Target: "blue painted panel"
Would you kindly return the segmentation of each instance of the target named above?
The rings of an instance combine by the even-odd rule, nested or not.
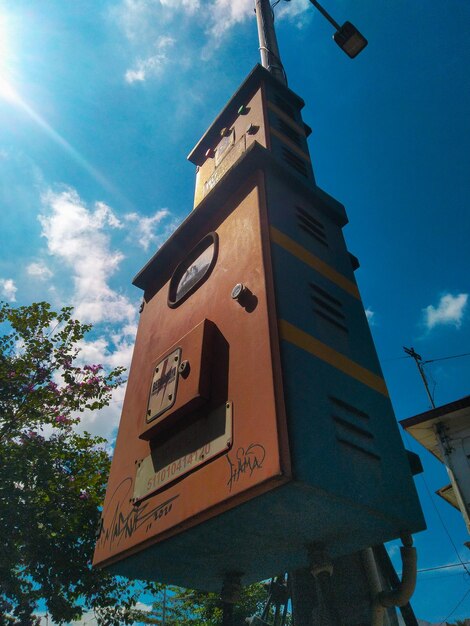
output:
[[[361,506],[351,499],[337,498],[328,493],[300,483],[289,483],[217,516],[170,539],[148,547],[145,551],[129,557],[120,563],[110,567],[111,571],[133,578],[156,580],[191,588],[220,591],[225,572],[241,572],[243,584],[265,579],[283,571],[309,566],[307,546],[316,541],[324,542],[333,558],[352,553],[370,545],[386,541],[396,536],[396,524],[378,511]]]
[[[326,491],[331,495],[351,499],[362,506],[379,510],[393,522],[398,536],[402,530],[416,528],[423,522],[407,458],[389,400],[385,397],[301,349],[283,340],[281,345],[285,395],[294,478]]]
[[[354,361],[378,375],[382,374],[362,302],[276,244],[272,244],[272,254],[278,318],[286,320],[325,343]],[[323,290],[340,303],[340,306],[331,303],[334,309],[343,313],[344,319],[331,315],[328,310],[314,304],[313,297],[316,293],[312,284]],[[315,307],[322,311],[333,321],[329,321],[315,312]],[[347,328],[347,332],[335,326],[334,321],[338,321]],[[320,300],[328,304],[328,300],[320,296]]]

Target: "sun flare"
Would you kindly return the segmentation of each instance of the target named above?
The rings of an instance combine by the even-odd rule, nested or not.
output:
[[[0,76],[0,98],[1,98],[11,103],[16,104],[20,104],[20,98],[18,94],[14,88],[7,80]]]
[[[0,98],[16,104],[18,98],[18,94],[11,84],[10,79],[11,69],[12,53],[10,41],[11,24],[6,12],[0,12]]]

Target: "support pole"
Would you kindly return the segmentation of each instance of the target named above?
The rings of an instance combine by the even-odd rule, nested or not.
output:
[[[240,600],[241,586],[241,576],[237,573],[227,573],[224,579],[223,586],[221,592],[222,609],[223,611],[222,626],[233,626],[233,613],[234,605]]]
[[[432,408],[435,408],[434,400],[430,391],[426,376],[425,375],[422,362],[422,356],[415,352],[413,347],[409,348],[403,347],[405,353],[412,357],[414,359],[425,387],[429,400],[431,404]]]
[[[274,15],[269,0],[255,0],[255,9],[257,21],[259,41],[259,46],[261,58],[261,64],[276,78],[285,86],[287,82],[281,60],[274,25]]]
[[[290,583],[294,626],[313,626],[313,614],[314,610],[318,605],[318,600],[317,591],[314,579],[309,568],[295,570],[289,574]]]

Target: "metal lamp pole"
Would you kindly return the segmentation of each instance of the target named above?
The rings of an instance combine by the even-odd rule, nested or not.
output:
[[[266,68],[269,72],[283,84],[287,84],[286,76],[281,61],[274,25],[274,14],[269,0],[255,0],[255,9],[257,21],[260,53],[262,66]]]
[[[294,618],[296,626],[312,626],[320,619],[325,626],[340,626],[341,620],[336,608],[331,586],[331,570],[330,563],[316,571],[315,580],[309,569],[292,572],[291,587]],[[274,25],[274,14],[269,0],[255,0],[255,9],[257,22],[261,63],[268,71],[284,85],[287,85],[287,80],[280,56]],[[349,57],[353,58],[367,45],[367,41],[351,23],[347,22],[341,27],[316,0],[309,0],[335,28],[334,40]],[[223,624],[231,624],[232,615],[225,604]],[[318,605],[320,595],[323,596],[323,612]],[[267,624],[262,619],[258,619],[258,623]]]

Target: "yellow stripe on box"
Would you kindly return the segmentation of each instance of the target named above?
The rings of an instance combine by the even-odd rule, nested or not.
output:
[[[280,334],[281,338],[313,355],[325,362],[383,395],[388,397],[387,387],[383,378],[377,375],[348,358],[312,336],[286,321],[281,319],[279,323]]]
[[[297,132],[303,136],[305,136],[305,129],[303,128],[293,120],[276,105],[268,100],[267,103],[268,108],[270,109],[280,118],[288,125],[292,128]]]
[[[271,135],[276,137],[289,147],[290,150],[295,153],[304,160],[309,163],[311,162],[309,155],[299,148],[295,143],[282,133],[275,129],[271,127],[270,129]]]
[[[357,286],[351,281],[341,274],[286,235],[271,225],[270,229],[271,241],[280,246],[303,262],[305,263],[357,299],[361,300]]]

